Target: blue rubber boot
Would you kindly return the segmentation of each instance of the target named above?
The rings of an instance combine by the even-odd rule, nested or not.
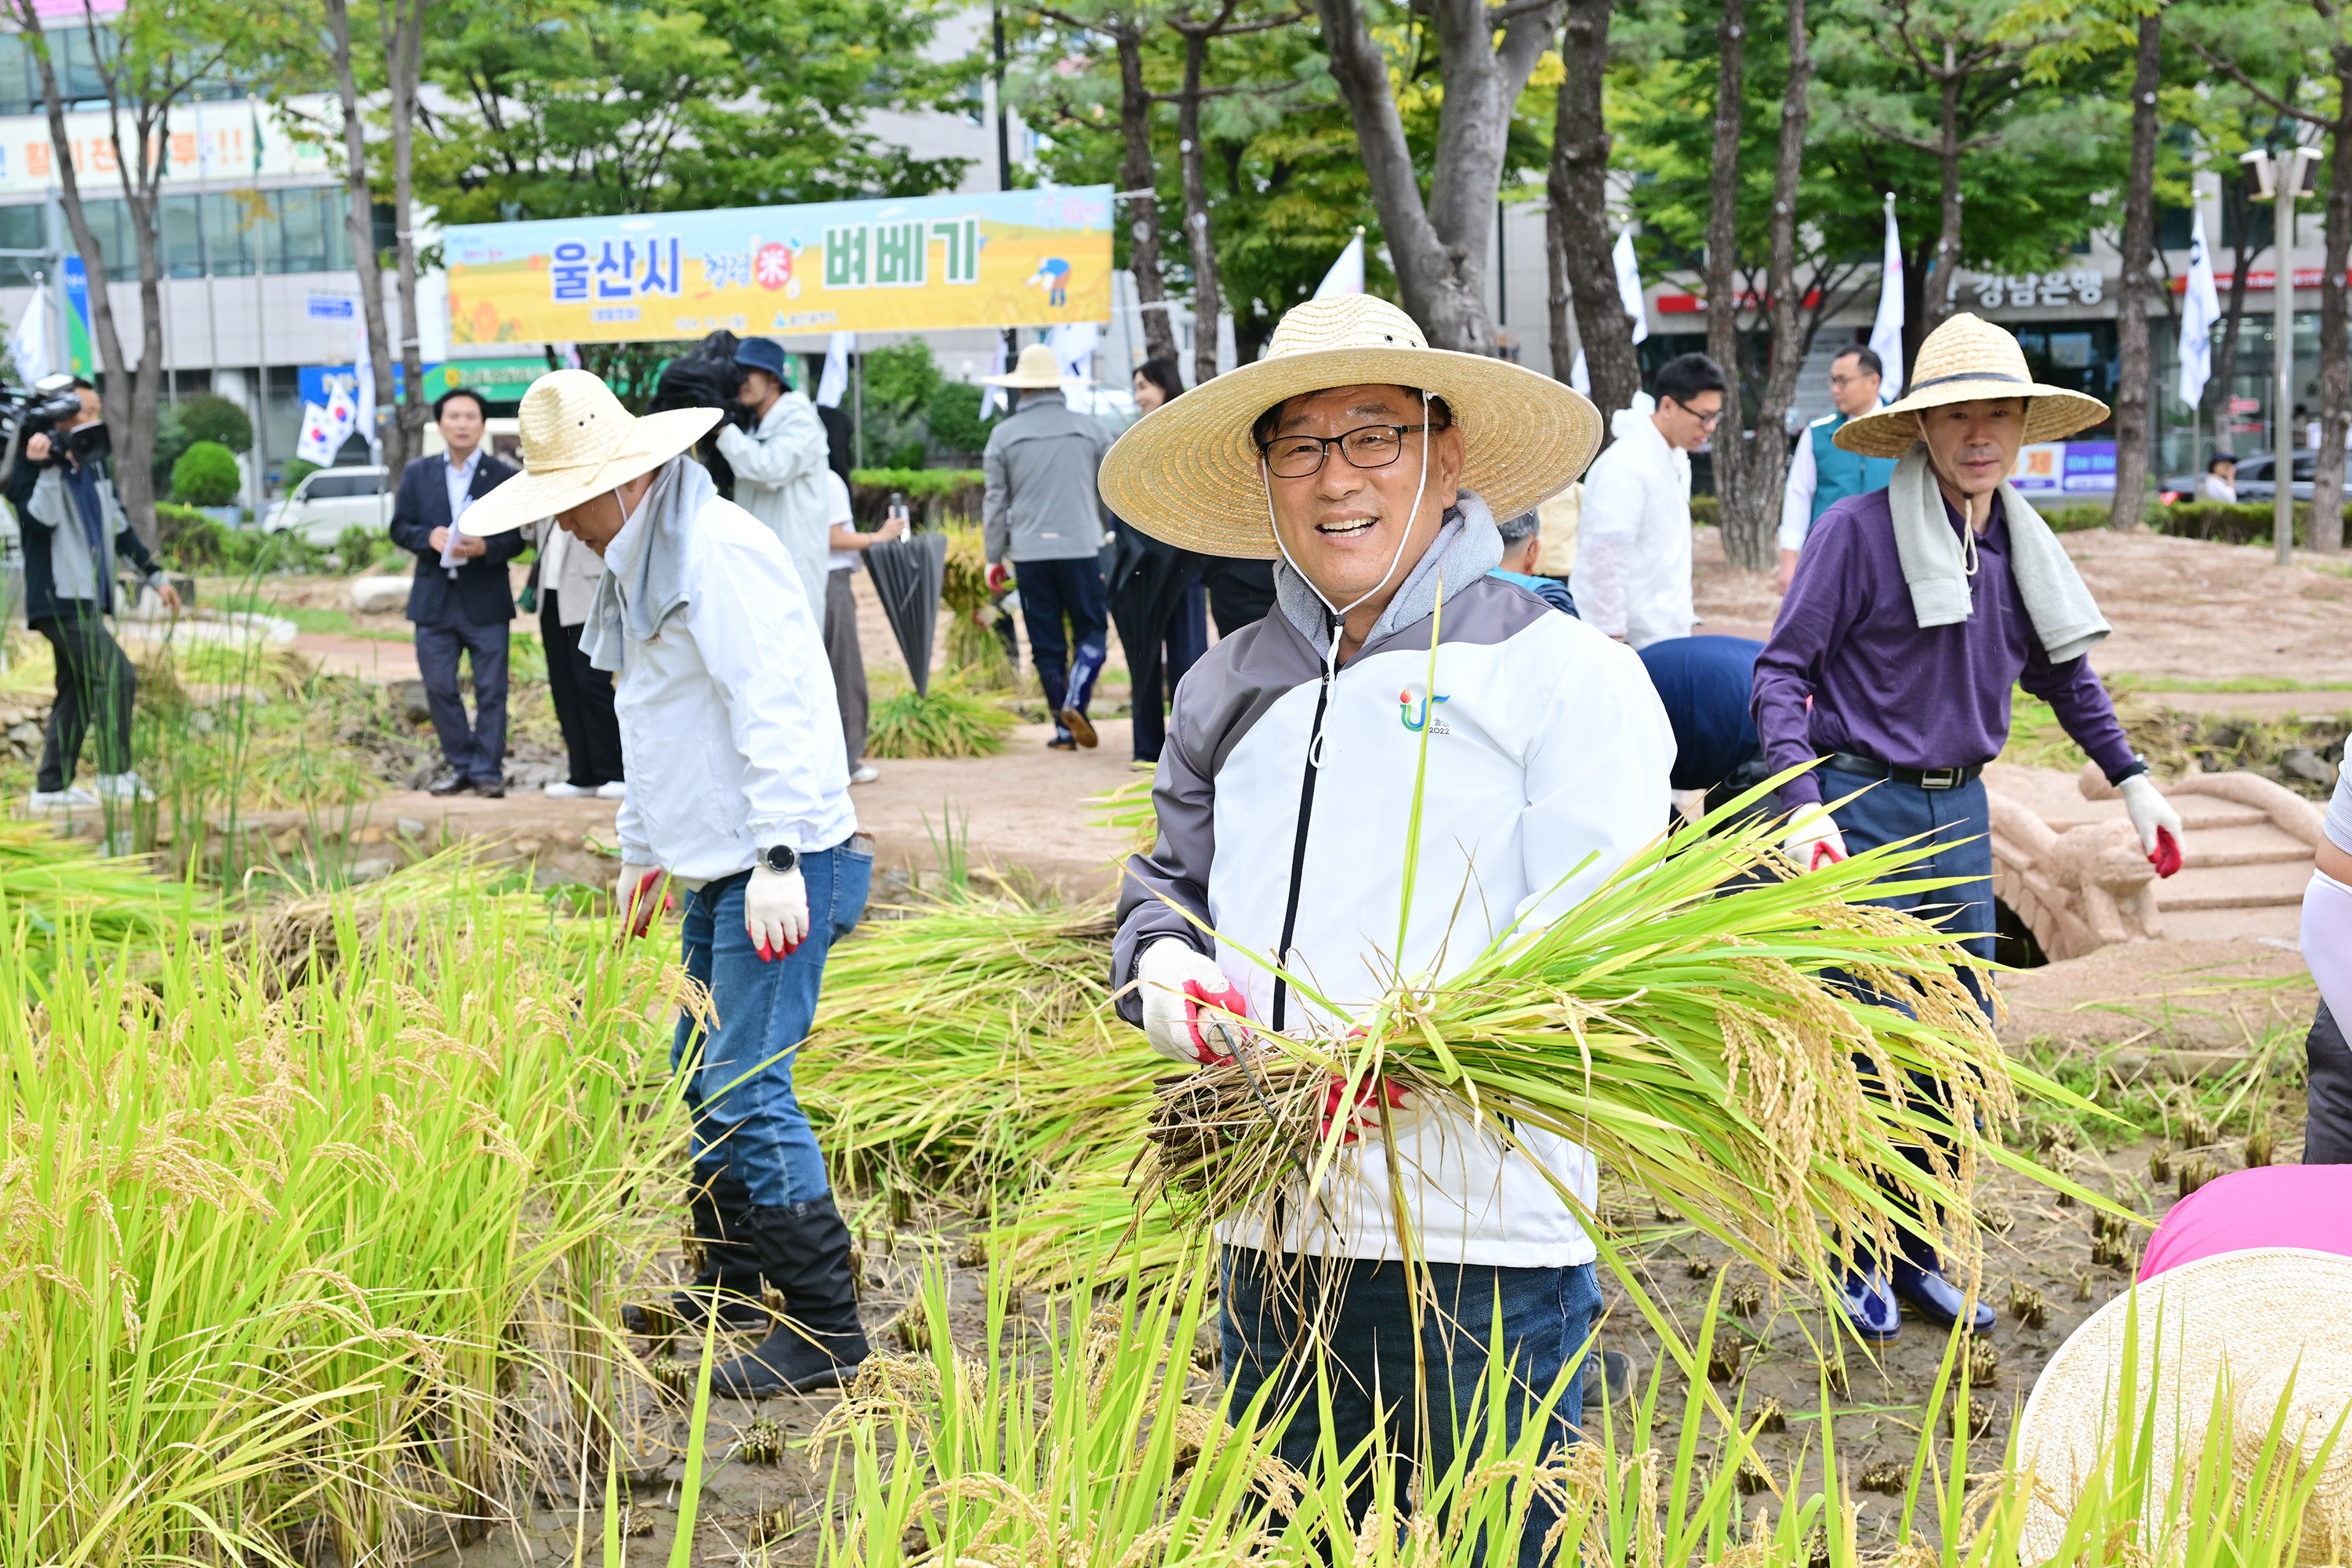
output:
[[[1860,1339],[1874,1342],[1890,1341],[1898,1336],[1901,1328],[1900,1307],[1884,1272],[1874,1266],[1866,1269],[1850,1267],[1843,1269],[1839,1289],[1839,1302]]]
[[[1926,1265],[1906,1256],[1894,1262],[1892,1279],[1894,1294],[1908,1303],[1927,1320],[1947,1329],[1958,1324],[1964,1309],[1969,1310],[1968,1331],[1976,1334],[1989,1333],[1996,1324],[1995,1310],[1980,1300],[1969,1304],[1962,1289],[1946,1279],[1936,1267]]]

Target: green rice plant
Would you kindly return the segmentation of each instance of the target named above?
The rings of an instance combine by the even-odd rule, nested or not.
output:
[[[0,1521],[0,1563],[296,1563],[314,1531],[343,1563],[391,1560],[429,1531],[476,1534],[509,1510],[530,1383],[578,1384],[577,1369],[531,1339],[531,1322],[600,1310],[562,1266],[635,1224],[633,1194],[675,1159],[683,1129],[653,1007],[677,992],[670,972],[645,956],[612,960],[610,922],[561,922],[540,902],[443,879],[428,922],[362,921],[347,903],[333,915],[336,963],[289,982],[258,942],[172,942],[134,967],[134,943],[95,944],[83,923],[66,923],[51,975],[25,962],[0,964],[0,1047],[9,1071],[0,1125],[16,1158],[0,1173],[0,1346],[13,1374],[0,1385],[0,1468],[11,1479],[11,1506]]]
[[[1976,1163],[1989,1159],[2104,1205],[2005,1148],[1996,1133],[2016,1115],[2019,1090],[2095,1114],[2087,1102],[2009,1060],[1958,974],[1979,963],[1934,925],[1854,900],[1947,886],[1912,875],[1926,848],[1894,844],[1802,875],[1779,856],[1775,824],[1730,825],[1738,802],[1696,830],[1657,840],[1546,928],[1509,928],[1443,983],[1400,977],[1344,1040],[1259,1036],[1259,1047],[1170,1086],[1155,1116],[1156,1189],[1192,1202],[1201,1220],[1248,1212],[1302,1173],[1311,1193],[1337,1174],[1347,1118],[1322,1127],[1325,1091],[1336,1074],[1355,1092],[1379,1079],[1457,1109],[1510,1146],[1528,1125],[1558,1132],[1738,1253],[1769,1268],[1822,1269],[1828,1233],[1887,1235],[1899,1217],[1969,1257],[1976,1230],[1969,1195]],[[1955,1152],[1923,1172],[1902,1151],[1941,1136]],[[1291,974],[1295,993],[1342,1016],[1305,974]]]
[[[144,858],[99,857],[86,841],[61,838],[44,822],[0,822],[0,929],[16,931],[17,961],[47,972],[53,967],[69,933],[110,952],[123,951],[144,956],[174,934],[208,929],[215,918],[208,902],[185,885],[163,881],[150,874]]]
[[[873,705],[869,714],[867,753],[879,758],[962,758],[992,755],[1002,751],[1015,719],[994,702],[965,689],[956,676],[934,675],[927,693],[918,693],[910,687],[897,689]]]

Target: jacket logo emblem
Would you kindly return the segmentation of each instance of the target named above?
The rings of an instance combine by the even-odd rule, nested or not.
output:
[[[1451,700],[1444,694],[1423,695],[1415,687],[1406,687],[1400,691],[1399,699],[1401,724],[1409,731],[1419,733],[1425,728],[1433,734],[1449,734],[1450,731],[1442,719],[1433,721],[1430,711],[1433,703],[1444,703]]]

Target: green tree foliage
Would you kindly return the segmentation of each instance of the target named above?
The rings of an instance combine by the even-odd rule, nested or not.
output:
[[[971,458],[983,451],[990,426],[981,416],[984,390],[976,384],[943,381],[930,395],[924,409],[932,444],[957,458]]]
[[[173,500],[181,503],[196,506],[224,506],[235,501],[240,488],[240,477],[235,455],[228,447],[214,441],[199,441],[189,446],[173,466],[171,478]]]
[[[178,405],[178,424],[191,441],[215,442],[236,453],[250,449],[254,441],[254,426],[244,408],[224,396],[207,393],[183,399]]]
[[[918,195],[953,185],[966,161],[922,158],[867,132],[861,120],[872,110],[962,107],[972,90],[978,62],[927,63],[920,55],[950,6],[943,0],[678,0],[664,6],[626,0],[521,0],[510,6],[436,6],[428,22],[425,75],[449,96],[417,148],[417,196],[451,223],[828,201],[861,195]]]

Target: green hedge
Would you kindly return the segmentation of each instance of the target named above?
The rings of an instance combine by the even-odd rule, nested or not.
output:
[[[235,501],[241,488],[241,478],[234,452],[217,442],[199,440],[190,445],[174,462],[171,474],[171,490],[173,500],[202,507],[226,506]]]
[[[2150,500],[2143,517],[2149,529],[2172,536],[2235,544],[2270,542],[2274,512],[2269,503],[2232,505],[2205,502],[2183,502],[2167,506]],[[2075,503],[2036,507],[2053,531],[2063,533],[2108,527],[2112,512],[2106,503]],[[1695,524],[1716,526],[1719,520],[1717,497],[1695,495],[1690,503]],[[2309,505],[2295,507],[2297,543],[2308,539]],[[2347,536],[2352,538],[2352,504],[2346,507]]]
[[[850,477],[854,513],[860,523],[875,524],[886,518],[892,492],[906,496],[919,524],[929,517],[978,513],[985,478],[983,470],[939,468],[868,468],[853,470]]]
[[[290,533],[268,533],[257,529],[232,529],[192,507],[163,503],[156,506],[161,559],[167,567],[185,574],[242,576],[278,572],[314,572],[325,570],[328,552]]]

